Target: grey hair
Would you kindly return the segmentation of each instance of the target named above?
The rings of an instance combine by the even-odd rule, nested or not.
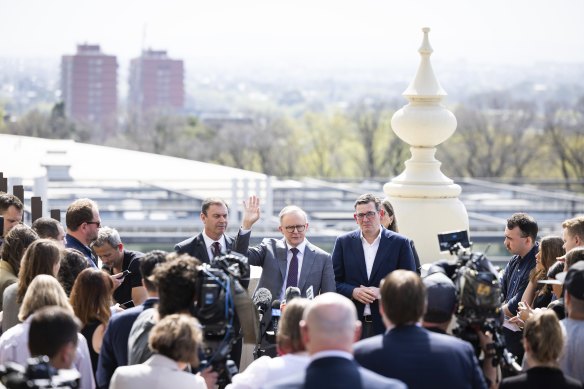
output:
[[[91,247],[102,247],[107,242],[111,247],[115,248],[119,246],[122,242],[119,234],[117,230],[113,228],[109,227],[101,227],[99,230],[97,239],[91,243]]]
[[[301,214],[304,218],[306,222],[308,222],[308,218],[306,212],[302,209],[300,207],[293,205],[292,205],[284,207],[280,212],[279,215],[279,220],[282,221],[282,219],[285,215],[293,213],[297,213]]]

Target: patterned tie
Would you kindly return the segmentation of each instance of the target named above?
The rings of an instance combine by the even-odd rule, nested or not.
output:
[[[221,244],[218,242],[214,242],[212,245],[212,249],[213,257],[216,257],[221,255]]]
[[[297,287],[298,281],[298,262],[297,253],[300,251],[296,248],[291,248],[290,250],[292,253],[292,258],[289,266],[286,285],[286,288],[291,287]]]

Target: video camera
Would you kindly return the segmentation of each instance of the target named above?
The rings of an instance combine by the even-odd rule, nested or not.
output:
[[[32,389],[53,388],[74,389],[79,388],[80,382],[80,373],[73,369],[63,369],[57,370],[49,364],[49,359],[46,355],[34,358],[28,358],[26,367],[13,362],[8,362],[4,365],[0,365],[0,381],[7,389],[18,389],[25,388]]]
[[[239,371],[233,361],[228,358],[233,346],[242,336],[239,331],[241,325],[244,343],[256,343],[256,337],[258,325],[258,317],[252,302],[241,282],[250,279],[250,268],[246,257],[234,252],[216,257],[210,263],[200,265],[197,282],[197,299],[194,306],[193,315],[201,322],[205,343],[203,348],[202,369],[210,365],[219,375],[217,383],[220,387],[231,381],[231,377]]]
[[[484,254],[479,252],[471,252],[472,244],[469,240],[467,231],[455,231],[438,234],[438,240],[441,251],[448,251],[458,258],[453,261],[438,261],[431,266],[429,272],[442,271],[454,282],[457,294],[457,304],[455,312],[458,326],[453,331],[454,335],[473,344],[477,357],[481,352],[477,330],[491,333],[493,337],[493,366],[500,365],[512,372],[517,371],[518,367],[512,355],[505,347],[502,334],[503,315],[502,306],[502,290],[497,271]]]

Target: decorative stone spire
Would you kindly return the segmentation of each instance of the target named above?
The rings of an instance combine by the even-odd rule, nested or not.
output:
[[[468,216],[465,208],[458,198],[462,188],[442,173],[440,169],[441,163],[435,158],[436,146],[445,141],[455,132],[457,124],[455,116],[441,104],[446,95],[435,75],[429,58],[433,51],[430,45],[428,35],[430,28],[423,28],[424,36],[420,50],[421,60],[416,76],[403,94],[410,103],[394,114],[391,121],[393,130],[399,138],[409,144],[412,157],[405,164],[405,171],[384,186],[384,191],[391,201],[398,218],[401,232],[414,240],[422,262],[432,262],[440,257],[437,234],[448,231],[468,229]]]

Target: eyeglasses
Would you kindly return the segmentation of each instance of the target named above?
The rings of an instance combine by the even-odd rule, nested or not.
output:
[[[355,215],[357,219],[362,220],[365,218],[370,219],[374,217],[377,213],[378,212],[370,211],[365,213],[361,213],[355,214]]]
[[[95,224],[97,228],[100,228],[101,226],[101,221],[93,222],[95,221],[89,221],[91,222],[86,222],[86,224]]]
[[[307,225],[294,225],[292,226],[286,226],[285,229],[288,232],[292,233],[296,230],[298,232],[302,232],[305,230],[306,226]]]

